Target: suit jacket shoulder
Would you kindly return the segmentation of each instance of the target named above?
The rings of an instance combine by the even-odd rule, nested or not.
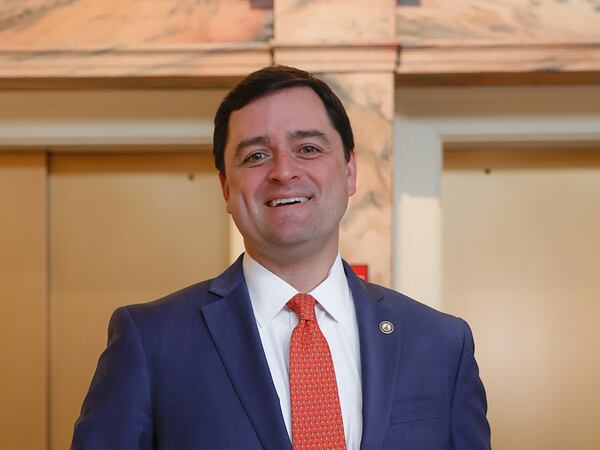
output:
[[[449,449],[458,450],[488,450],[490,446],[490,433],[486,415],[486,398],[474,355],[473,339],[469,328],[464,320],[436,310],[393,290],[360,280],[354,275],[350,267],[346,266],[347,280],[352,291],[359,324],[363,391],[363,449],[409,448],[413,450]],[[394,328],[390,333],[390,327],[380,328],[383,322],[390,322]]]

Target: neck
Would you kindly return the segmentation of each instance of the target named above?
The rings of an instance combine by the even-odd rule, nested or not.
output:
[[[286,252],[279,252],[275,258],[254,249],[246,248],[247,253],[254,259],[273,273],[288,283],[300,292],[308,293],[326,279],[336,257],[338,252],[337,245],[336,247],[321,250],[307,255],[290,255]]]

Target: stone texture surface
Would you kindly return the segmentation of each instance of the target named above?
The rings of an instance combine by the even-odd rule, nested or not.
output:
[[[0,2],[0,49],[49,49],[90,48],[105,49],[135,47],[140,45],[177,44],[208,42],[227,42],[266,41],[272,37],[272,10],[268,2],[251,0],[113,0],[109,1],[83,0],[4,0]]]
[[[444,75],[479,74],[521,75],[520,82],[536,84],[533,74],[545,74],[545,83],[565,80],[571,83],[587,83],[600,81],[600,0],[474,0],[466,2],[461,0],[423,0],[416,2],[398,1],[396,27],[399,50],[397,73],[401,75],[432,75],[427,83],[444,82]],[[502,82],[508,78],[489,78],[488,83]],[[580,78],[566,78],[574,73]]]
[[[321,44],[391,40],[394,36],[394,0],[339,0],[317,1],[295,0],[279,0],[274,3],[274,36],[277,43],[310,43]]]
[[[397,6],[397,36],[403,46],[500,44],[514,43],[519,45],[536,44],[600,43],[600,1],[596,0],[447,0],[422,0],[419,5]]]

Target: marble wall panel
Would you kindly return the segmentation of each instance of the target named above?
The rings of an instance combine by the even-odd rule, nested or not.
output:
[[[295,0],[277,0],[274,4],[274,19],[275,25],[274,36],[277,43],[290,43],[294,44],[307,43],[324,44],[354,42],[371,42],[385,40],[391,40],[394,36],[394,0],[339,0],[317,1]]]
[[[390,287],[392,255],[391,248],[392,230],[391,226],[392,208],[392,166],[391,162],[392,146],[392,129],[394,86],[394,78],[392,73],[356,73],[352,74],[332,74],[320,75],[336,92],[344,104],[350,117],[355,137],[355,147],[358,163],[358,185],[356,194],[351,198],[348,210],[342,222],[341,230],[340,249],[342,254],[350,263],[361,264],[368,264],[370,280]]]
[[[138,47],[144,45],[165,45],[207,42],[231,42],[266,41],[272,37],[272,2],[262,0],[113,0],[109,1],[81,0],[0,0],[0,49],[22,49],[119,48]]]
[[[504,44],[583,44],[600,42],[600,0],[423,0],[410,4],[399,3],[397,9],[397,36],[403,46],[453,45]]]

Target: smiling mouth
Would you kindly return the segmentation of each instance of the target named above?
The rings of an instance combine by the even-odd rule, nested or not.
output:
[[[280,198],[272,200],[267,202],[267,206],[272,207],[278,207],[291,205],[301,203],[306,203],[311,199],[308,197],[291,197],[289,198]]]

